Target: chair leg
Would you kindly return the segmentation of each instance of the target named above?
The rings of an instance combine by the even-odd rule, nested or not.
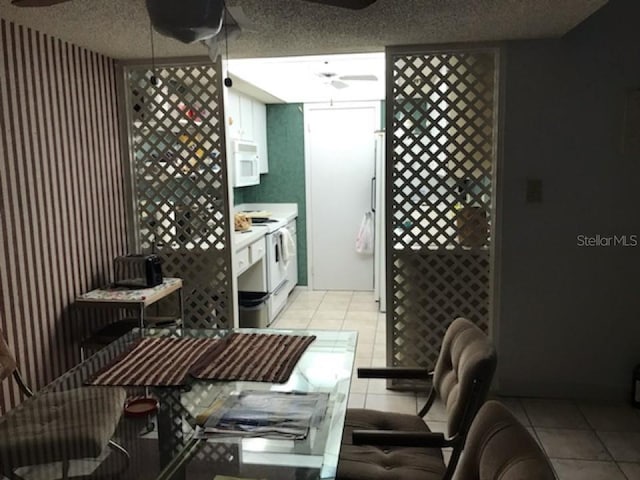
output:
[[[112,440],[109,440],[109,444],[108,442],[109,447],[120,454],[124,456],[129,460],[130,456],[127,450],[119,444]]]
[[[14,379],[18,385],[23,394],[28,398],[33,397],[34,394],[32,390],[28,387],[21,374],[19,370],[17,369],[18,368],[14,369],[13,374]]]
[[[64,480],[68,480],[69,478],[69,473],[70,463],[68,459],[64,459],[62,462],[62,479]]]
[[[425,404],[422,408],[418,414],[418,416],[423,417],[427,414],[434,402],[436,397],[436,393],[434,389],[432,387],[429,394],[429,395]]]
[[[111,449],[116,452],[124,458],[124,463],[123,468],[118,471],[118,475],[122,474],[129,468],[130,462],[130,456],[127,450],[119,444],[112,440],[110,440],[108,444]]]

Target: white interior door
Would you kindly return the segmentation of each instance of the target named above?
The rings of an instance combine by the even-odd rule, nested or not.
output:
[[[317,290],[373,290],[373,255],[358,254],[355,249],[355,240],[364,214],[371,210],[372,194],[372,180],[375,170],[375,140],[374,133],[380,126],[380,102],[362,102],[346,104],[305,104],[305,144],[307,183],[307,217],[309,269],[309,283],[311,288]]]

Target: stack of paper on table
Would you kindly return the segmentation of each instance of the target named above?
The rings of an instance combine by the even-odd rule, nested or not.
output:
[[[197,434],[204,437],[220,434],[232,434],[246,436],[255,436],[275,438],[302,439],[306,438],[311,427],[317,426],[325,414],[328,398],[328,393],[283,392],[269,391],[243,391],[215,402],[204,412],[195,419],[199,427]]]

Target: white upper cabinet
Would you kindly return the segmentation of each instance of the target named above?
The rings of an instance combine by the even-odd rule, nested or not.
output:
[[[225,103],[226,135],[228,144],[230,144],[233,139],[241,139],[242,132],[241,121],[240,96],[237,93],[230,89],[225,89],[226,93]]]
[[[232,140],[244,140],[253,142],[257,144],[259,163],[259,173],[268,173],[267,135],[266,114],[266,105],[259,101],[235,90],[231,89],[225,89],[225,119],[227,142],[227,151],[230,156],[233,151],[230,147]]]
[[[269,170],[268,165],[268,156],[267,133],[267,118],[266,105],[257,101],[254,101],[253,106],[253,121],[254,125],[253,129],[254,135],[254,140],[258,147],[259,157],[259,171],[261,174],[268,173]]]
[[[250,98],[241,94],[239,95],[240,115],[241,135],[240,139],[245,140],[255,141],[254,131],[253,106],[254,101]]]

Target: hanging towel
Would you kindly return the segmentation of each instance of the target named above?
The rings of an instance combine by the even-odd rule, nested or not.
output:
[[[290,232],[287,228],[283,228],[279,231],[281,232],[282,252],[282,257],[285,268],[291,259],[296,255],[296,246],[292,236]]]

